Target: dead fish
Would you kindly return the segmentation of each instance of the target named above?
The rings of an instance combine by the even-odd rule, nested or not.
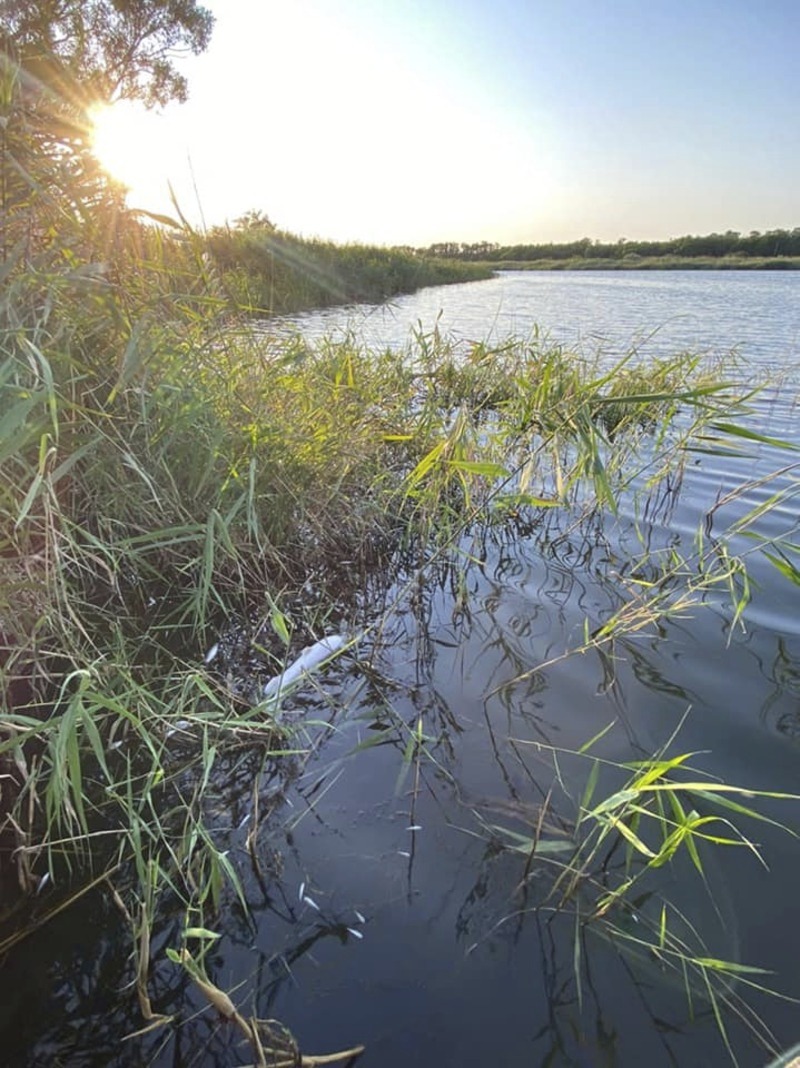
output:
[[[329,635],[305,648],[293,662],[279,674],[268,681],[263,689],[263,697],[268,698],[274,696],[282,690],[286,689],[299,679],[303,674],[311,671],[325,662],[337,653],[347,643],[347,638],[343,635]]]

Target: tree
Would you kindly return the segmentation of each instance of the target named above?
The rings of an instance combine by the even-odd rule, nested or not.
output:
[[[214,17],[194,0],[0,0],[0,259],[5,263],[12,250],[24,249],[25,262],[45,246],[72,242],[72,248],[89,246],[89,230],[99,230],[119,218],[120,190],[104,175],[90,152],[91,106],[124,98],[141,100],[149,106],[187,97],[187,82],[172,62],[181,54],[201,52],[209,43]]]
[[[261,210],[251,209],[235,219],[233,225],[234,229],[242,231],[266,231],[271,232],[275,231],[276,227],[266,213]]]
[[[76,93],[82,105],[122,98],[143,100],[147,105],[164,104],[171,99],[186,100],[188,86],[185,77],[176,70],[173,60],[183,53],[199,54],[208,46],[214,22],[212,14],[193,0],[0,0],[0,49],[54,91]]]

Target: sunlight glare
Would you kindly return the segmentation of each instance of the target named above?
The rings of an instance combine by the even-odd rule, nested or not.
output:
[[[388,28],[343,18],[337,5],[315,0],[312,20],[304,5],[276,4],[246,35],[234,24],[226,35],[224,23],[207,59],[212,69],[205,81],[198,78],[187,103],[154,113],[131,103],[121,103],[97,113],[94,149],[103,167],[128,188],[128,205],[172,216],[176,213],[167,185],[171,185],[180,210],[194,225],[234,220],[250,209],[264,210],[279,228],[334,240],[421,245],[434,240],[504,240],[559,213],[564,185],[555,135],[541,111],[532,122],[483,99],[471,85],[453,81],[452,71],[420,66],[417,52],[394,46]],[[268,34],[278,41],[302,41],[302,64],[294,48],[276,48],[264,64],[263,41]]]
[[[169,137],[165,118],[132,101],[121,101],[111,105],[98,108],[92,113],[92,151],[106,172],[127,188],[128,194],[149,208],[154,200],[163,205],[167,183],[180,168],[174,140]]]

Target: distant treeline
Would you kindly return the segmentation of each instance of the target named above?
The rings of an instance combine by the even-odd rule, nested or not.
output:
[[[613,243],[594,241],[589,238],[563,243],[546,243],[505,246],[488,242],[470,244],[447,242],[437,243],[424,250],[426,254],[440,258],[489,262],[520,262],[580,260],[622,260],[626,258],[676,257],[682,259],[701,257],[781,258],[800,257],[800,227],[789,230],[752,231],[746,235],[733,231],[698,236],[689,235],[663,241],[649,240],[634,241],[623,238]]]
[[[286,314],[309,308],[356,302],[379,302],[397,294],[412,292],[422,287],[490,277],[491,270],[476,263],[454,262],[454,257],[442,258],[408,248],[390,248],[353,244],[340,245],[317,239],[307,239],[276,229],[264,214],[252,211],[231,226],[213,228],[205,237],[207,248],[229,292],[239,306],[258,314]]]

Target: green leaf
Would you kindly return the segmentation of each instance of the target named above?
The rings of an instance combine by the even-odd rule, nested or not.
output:
[[[611,818],[610,823],[636,850],[645,856],[655,860],[657,855],[625,824],[624,820],[615,818]]]
[[[417,464],[407,477],[408,490],[414,489],[428,474],[431,470],[440,460],[447,445],[447,441],[441,441],[432,448]]]
[[[490,478],[505,478],[509,477],[509,472],[506,468],[499,464],[488,462],[477,462],[462,460],[449,460],[449,466],[465,472]]]
[[[702,864],[697,847],[697,845],[692,834],[689,834],[685,839],[688,852],[696,869],[702,877],[704,874]]]
[[[639,791],[632,789],[624,789],[612,795],[587,814],[589,817],[597,817],[603,815],[636,799],[639,795]]]
[[[635,769],[641,767],[647,769],[633,784],[633,788],[640,790],[665,777],[666,773],[675,768],[680,766],[697,753],[689,753],[677,756],[669,760],[655,761],[631,762],[625,766]]]
[[[140,319],[134,325],[124,352],[117,381],[111,391],[108,400],[112,404],[120,391],[127,385],[140,369],[149,353],[149,348],[143,339],[145,327],[144,321]]]
[[[735,813],[739,815],[744,815],[787,831],[795,836],[796,832],[778,821],[772,819],[747,806],[742,805],[735,801],[725,797],[720,796],[720,792],[723,788],[723,784],[717,784],[713,790],[698,789],[694,791],[697,796]],[[797,799],[788,794],[787,799]]]
[[[800,450],[800,446],[786,440],[767,436],[738,425],[725,422],[715,422],[710,424],[713,429],[738,437],[757,442],[771,445],[792,451],[796,451]]]
[[[580,810],[587,810],[594,792],[598,780],[599,772],[599,761],[594,759],[580,804]]]
[[[573,842],[548,839],[535,839],[530,836],[523,835],[508,828],[498,825],[490,825],[491,829],[495,830],[513,840],[515,844],[507,846],[508,849],[525,854],[552,854],[570,852],[574,850]]]
[[[699,967],[738,974],[754,974],[763,975],[774,974],[768,970],[753,966],[746,965],[710,957],[701,957],[697,958],[688,958]]]
[[[25,520],[35,500],[38,495],[44,480],[41,473],[37,472],[29,487],[24,499],[19,509],[13,529],[18,530]]]
[[[193,938],[210,941],[221,939],[221,934],[201,927],[190,927],[183,931],[182,936],[186,939]]]
[[[616,720],[612,720],[588,741],[577,750],[578,754],[583,754],[587,752],[603,737],[612,729],[616,722]],[[588,626],[588,620],[585,620],[585,627]]]
[[[785,557],[783,553],[775,554],[764,550],[764,555],[777,569],[784,577],[788,579],[794,584],[800,586],[800,570]]]
[[[21,443],[20,431],[32,409],[45,398],[42,393],[33,393],[22,396],[0,419],[0,463],[17,451]]]
[[[270,623],[275,633],[287,647],[290,643],[290,633],[286,617],[277,607],[273,607],[270,613]]]

